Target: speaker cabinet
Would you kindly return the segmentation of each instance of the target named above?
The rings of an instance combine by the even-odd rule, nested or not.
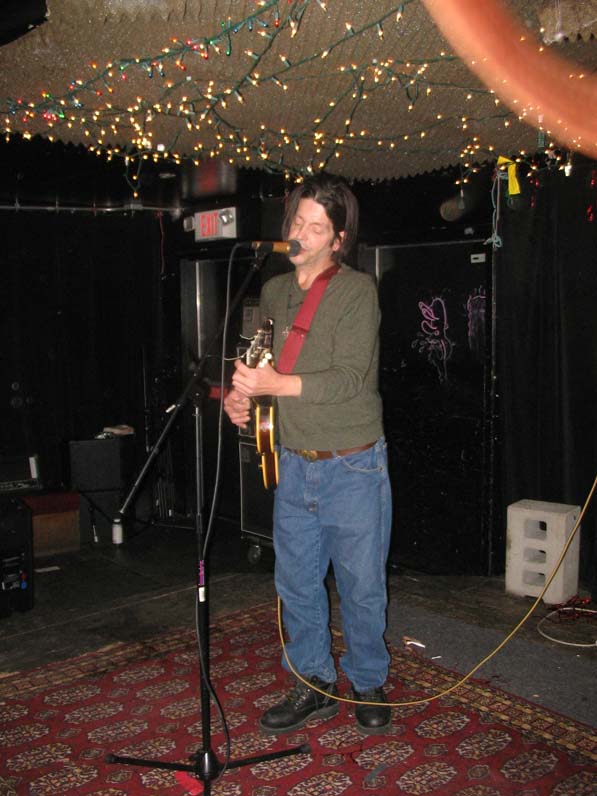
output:
[[[226,303],[228,249],[225,257],[222,251],[212,259],[194,260],[182,259],[180,265],[181,293],[181,363],[184,382],[190,377],[192,364],[204,360],[202,374],[209,385],[219,387],[220,381],[222,337],[218,333],[225,315]],[[190,403],[183,413],[174,447],[175,484],[183,493],[183,504],[187,515],[193,515],[197,503],[195,474],[196,468],[195,438],[199,436],[201,467],[201,489],[204,502],[208,501],[212,492],[216,470],[215,455],[218,445],[218,424],[219,402],[210,398],[201,404],[202,421],[197,436],[195,432],[195,418]],[[237,436],[233,434],[224,434],[223,481],[238,480],[235,451]],[[247,275],[252,259],[242,257],[237,260],[231,276],[231,296],[234,296]],[[230,351],[241,338],[241,312],[237,310],[231,314],[227,338]],[[228,378],[233,370],[233,364],[228,363]],[[257,279],[253,288],[258,289]]]
[[[82,493],[126,489],[133,473],[135,449],[135,435],[127,435],[119,437],[78,441],[70,441],[71,486]]]
[[[266,490],[263,483],[260,465],[260,458],[254,443],[241,441],[239,447],[241,494],[241,538],[246,539],[259,546],[263,545],[272,546],[273,542],[273,507],[274,493],[272,489]]]
[[[491,405],[491,265],[483,239],[439,243],[380,247],[363,252],[360,261],[373,268],[378,280],[382,322],[380,334],[380,389],[384,404],[384,424],[394,501],[394,530],[390,557],[400,566],[433,573],[490,575],[500,544],[489,517],[490,497],[494,478],[491,468],[493,460],[489,409]]]
[[[34,592],[32,522],[30,509],[21,501],[13,497],[0,498],[0,616],[8,616],[13,609],[21,611],[31,609],[34,603]]]

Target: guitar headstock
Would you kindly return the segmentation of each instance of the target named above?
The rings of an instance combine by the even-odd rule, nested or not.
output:
[[[248,367],[253,368],[258,367],[273,359],[273,354],[272,350],[273,342],[273,321],[270,319],[266,319],[256,333],[252,340],[250,345],[245,354],[245,363]]]

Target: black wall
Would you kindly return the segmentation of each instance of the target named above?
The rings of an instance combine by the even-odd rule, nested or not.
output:
[[[555,168],[538,171],[522,182],[522,195],[509,197],[504,183],[501,200],[503,245],[496,250],[496,328],[501,454],[500,505],[504,506],[523,498],[583,506],[597,474],[597,426],[594,415],[597,404],[597,313],[594,306],[597,293],[596,253],[597,249],[597,173],[593,164],[577,163],[570,176]],[[597,516],[593,500],[582,523],[580,558],[580,579],[597,594],[597,558],[595,548]]]
[[[3,243],[0,253],[0,405],[2,409],[0,455],[39,453],[43,481],[50,487],[69,486],[68,441],[93,437],[106,426],[124,422],[135,427],[138,463],[165,423],[165,412],[187,379],[181,347],[181,262],[199,260],[226,262],[227,247],[194,243],[192,234],[183,231],[182,216],[204,206],[241,203],[250,222],[241,234],[248,239],[276,239],[284,202],[285,182],[270,175],[243,173],[235,184],[236,195],[204,196],[186,172],[173,179],[149,165],[141,179],[141,202],[155,209],[135,210],[122,162],[107,163],[76,148],[18,141],[0,143],[0,227]],[[498,413],[496,482],[476,510],[484,512],[491,497],[501,509],[521,497],[581,504],[593,476],[596,449],[593,410],[595,403],[595,253],[597,238],[591,212],[597,201],[593,169],[589,165],[566,178],[562,172],[545,172],[532,181],[523,180],[523,194],[517,198],[502,196],[501,245],[494,260],[497,382],[491,384],[492,409]],[[474,177],[462,197],[454,182],[458,172],[434,174],[387,183],[355,183],[361,209],[361,242],[371,247],[487,240],[491,236],[491,168]],[[457,501],[457,487],[447,478],[435,486],[417,444],[407,410],[414,412],[414,429],[430,428],[412,401],[400,409],[400,400],[392,401],[392,390],[420,399],[434,370],[427,360],[428,371],[392,372],[384,358],[384,397],[394,417],[402,448],[414,452],[412,478],[429,486],[422,507],[397,483],[398,522],[418,511],[428,525],[441,510],[442,489]],[[459,372],[462,389],[475,397],[463,412],[447,400],[451,387],[434,380],[433,387],[443,399],[432,422],[441,434],[456,430],[462,417],[474,418],[473,437],[479,434],[480,391],[465,368]],[[457,548],[459,565],[471,571],[487,560],[487,546],[496,543],[494,566],[503,558],[504,517],[495,512],[485,548]],[[445,261],[445,278],[428,285],[423,260],[419,268],[413,260],[406,276],[407,297],[438,288],[451,292],[461,282],[458,269]],[[440,548],[415,549],[416,538],[407,536],[398,545],[398,561],[433,570],[443,555]],[[583,526],[582,575],[585,584],[594,580],[595,513],[590,513]],[[380,284],[382,305],[386,310],[382,346],[392,350],[393,279],[389,271]],[[114,213],[93,212],[94,203],[103,208],[113,203]],[[441,461],[443,448],[439,444],[434,461]],[[184,460],[176,480],[186,477]]]
[[[0,258],[0,333],[3,339],[0,390],[3,418],[0,448],[5,453],[40,455],[42,479],[52,485],[64,482],[64,442],[70,439],[84,439],[99,433],[106,424],[127,423],[143,431],[143,347],[152,347],[160,292],[160,225],[152,216],[96,216],[89,214],[53,214],[38,212],[4,212],[0,218],[4,242]]]

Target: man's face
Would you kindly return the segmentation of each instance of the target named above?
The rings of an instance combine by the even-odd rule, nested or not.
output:
[[[302,198],[299,203],[296,213],[290,225],[288,236],[289,240],[297,240],[301,245],[301,251],[296,256],[289,258],[296,267],[325,268],[332,264],[331,255],[340,248],[343,231],[337,237],[334,232],[332,223],[322,205],[310,198]]]

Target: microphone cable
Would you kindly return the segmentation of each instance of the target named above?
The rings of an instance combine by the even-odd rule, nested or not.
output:
[[[278,630],[284,657],[292,674],[301,682],[313,690],[335,701],[347,703],[377,706],[381,704],[391,707],[402,707],[419,705],[431,702],[451,693],[465,683],[500,651],[501,651],[527,621],[533,613],[546,592],[558,571],[587,510],[597,487],[597,474],[583,506],[583,507],[557,562],[539,594],[523,617],[498,645],[472,668],[469,672],[458,679],[456,683],[437,693],[423,698],[407,701],[390,702],[382,703],[361,701],[329,694],[313,685],[296,671],[291,662],[287,653],[284,636],[282,616],[282,604],[279,596],[277,600],[278,622]]]

